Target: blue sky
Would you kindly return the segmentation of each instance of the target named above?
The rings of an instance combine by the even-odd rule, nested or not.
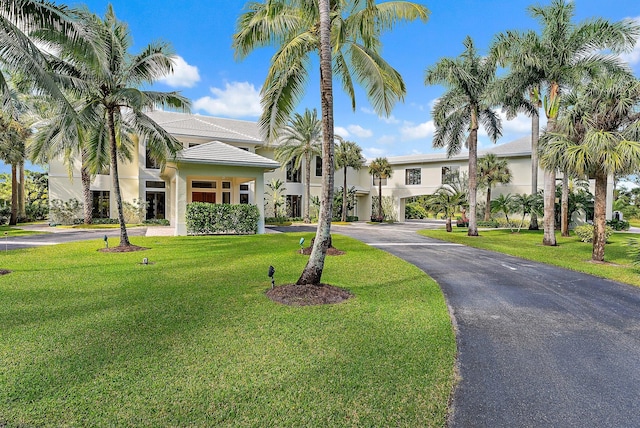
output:
[[[470,34],[481,53],[485,54],[495,34],[510,29],[524,30],[537,29],[537,22],[528,16],[526,7],[535,2],[528,0],[432,0],[423,2],[431,12],[428,23],[401,24],[383,36],[383,55],[404,77],[407,88],[405,102],[397,104],[390,118],[380,118],[373,113],[362,91],[357,94],[357,108],[355,113],[339,87],[335,86],[334,109],[336,133],[359,143],[367,157],[403,155],[434,152],[431,143],[434,128],[430,116],[431,104],[444,92],[442,87],[424,85],[424,70],[443,56],[455,57],[462,53],[464,37]],[[242,61],[236,61],[231,45],[237,19],[245,6],[246,0],[182,0],[111,0],[118,19],[129,23],[136,53],[151,41],[160,39],[170,42],[179,57],[175,75],[155,87],[161,90],[178,90],[193,101],[193,113],[257,121],[260,112],[259,91],[267,71],[273,50],[268,48],[257,50]],[[640,8],[634,0],[575,0],[577,21],[599,16],[612,20],[628,18],[640,19]],[[503,136],[497,144],[509,142],[530,132],[529,120],[523,117],[503,123]],[[306,94],[297,111],[319,107],[317,63],[314,63]],[[109,2],[105,0],[91,0],[82,2],[66,1],[69,6],[86,5],[91,11],[103,16]],[[640,42],[634,52],[627,56],[636,74],[640,77]],[[482,134],[479,147],[487,147],[492,143]],[[539,4],[547,4],[548,0],[540,0]]]

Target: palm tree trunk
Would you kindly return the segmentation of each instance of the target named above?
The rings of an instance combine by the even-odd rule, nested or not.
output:
[[[11,164],[11,173],[12,177],[11,188],[11,214],[10,216],[9,225],[17,225],[18,203],[18,199],[17,164]]]
[[[532,117],[531,146],[531,168],[532,172],[531,181],[531,195],[533,196],[537,194],[538,190],[538,153],[539,131],[539,115],[535,113]],[[537,214],[532,211],[530,221],[529,230],[538,230],[539,228]]]
[[[305,192],[304,215],[304,223],[310,223],[310,183],[311,171],[310,173],[311,167],[311,157],[309,153],[305,153]]]
[[[347,193],[348,195],[347,188],[347,166],[345,166],[343,170],[344,179],[343,182],[343,191],[342,212],[341,221],[346,223],[347,219]]]
[[[604,261],[606,239],[605,235],[606,221],[606,202],[607,176],[605,172],[600,168],[596,171],[595,180],[594,211],[594,234],[592,254],[592,261]]]
[[[562,189],[561,202],[561,237],[569,237],[569,212],[568,214],[569,206],[569,180],[567,171],[565,170],[563,173]]]
[[[477,201],[477,134],[478,130],[477,113],[475,106],[472,110],[471,124],[471,131],[469,139],[469,172],[468,176],[469,182],[469,217],[468,236],[478,236],[476,211]]]
[[[25,181],[24,160],[19,163],[18,170],[19,177],[18,188],[18,211],[17,215],[18,219],[22,220],[26,219],[25,198],[25,192],[26,190]]]
[[[556,175],[555,170],[545,170],[544,175],[544,215],[543,226],[544,230],[543,241],[543,245],[550,246],[557,246],[555,234],[555,211],[554,207],[555,203],[555,185]]]
[[[378,218],[384,221],[384,217],[382,205],[382,191],[381,186],[382,186],[381,182],[382,178],[380,177],[379,176],[378,195]]]
[[[110,144],[110,162],[114,193],[118,212],[118,218],[120,226],[120,241],[119,246],[123,247],[131,245],[128,237],[124,215],[121,193],[119,183],[119,179],[117,165],[117,145],[115,132],[114,113],[111,109],[108,113],[108,125]]]
[[[86,165],[86,159],[87,155],[84,149],[81,153],[81,178],[83,197],[83,210],[84,224],[92,224],[92,207],[93,205],[92,196],[90,188],[91,180],[91,175]]]
[[[327,250],[331,239],[330,233],[332,214],[334,178],[334,132],[331,52],[331,43],[330,39],[331,29],[329,0],[319,0],[320,26],[320,88],[323,132],[322,155],[322,167],[323,171],[322,190],[318,225],[312,251],[307,264],[297,282],[298,285],[320,285]]]
[[[484,220],[487,222],[490,221],[491,213],[491,186],[489,183],[487,190],[486,204]]]
[[[449,215],[446,219],[446,232],[452,232],[452,221],[450,216]]]

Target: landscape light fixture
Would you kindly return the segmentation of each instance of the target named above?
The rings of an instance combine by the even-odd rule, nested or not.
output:
[[[299,243],[301,251],[302,251],[303,247],[303,246],[305,239],[304,237],[301,237]]]
[[[105,244],[105,248],[109,248],[108,245],[108,236],[105,234],[103,239]]]
[[[274,277],[275,271],[274,267],[270,265],[269,268],[268,272],[268,276],[271,278],[272,288],[273,289],[275,285],[275,281]]]
[[[144,257],[142,261],[143,266],[144,265],[148,265],[149,263],[148,258],[146,257]]]

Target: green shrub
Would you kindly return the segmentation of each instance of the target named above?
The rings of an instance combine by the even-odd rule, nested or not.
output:
[[[67,201],[56,199],[51,200],[51,203],[49,211],[50,217],[50,222],[54,224],[72,225],[75,224],[75,220],[82,217],[83,205],[76,199],[73,198]]]
[[[501,224],[497,221],[495,220],[491,220],[489,221],[477,221],[477,226],[480,227],[498,228],[500,225]]]
[[[93,218],[92,221],[93,224],[119,224],[119,220],[116,218]]]
[[[611,227],[613,230],[617,231],[628,230],[630,226],[629,222],[625,220],[613,219],[612,220],[608,220],[606,221],[606,225]]]
[[[633,265],[640,266],[640,241],[636,238],[632,238],[627,241],[627,246],[629,247],[628,252],[629,256],[632,260]]]
[[[424,207],[417,202],[411,202],[405,206],[405,219],[420,219],[427,218],[428,214]]]
[[[253,234],[257,233],[258,225],[260,214],[257,206],[245,204],[236,205],[222,204],[212,204],[199,202],[195,202],[187,205],[186,221],[187,225],[187,232],[190,234]]]
[[[148,225],[155,225],[168,226],[170,225],[170,221],[167,219],[148,219],[144,221],[143,224]]]
[[[139,199],[134,198],[132,203],[126,202],[128,201],[123,201],[123,212],[126,224],[139,224],[143,222],[146,217],[147,205],[146,201]]]
[[[576,234],[581,240],[582,242],[589,243],[593,243],[594,233],[594,225],[586,224],[577,227],[573,230]],[[609,226],[605,226],[605,238],[607,241],[612,234],[613,234],[614,230]]]

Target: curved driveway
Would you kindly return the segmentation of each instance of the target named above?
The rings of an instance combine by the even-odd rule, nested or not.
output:
[[[450,425],[456,427],[640,427],[640,288],[630,286],[534,262],[419,236],[415,232],[426,224],[373,225],[332,226],[333,231],[353,237],[391,253],[419,267],[439,283],[445,295],[457,328],[460,381],[454,395]]]

